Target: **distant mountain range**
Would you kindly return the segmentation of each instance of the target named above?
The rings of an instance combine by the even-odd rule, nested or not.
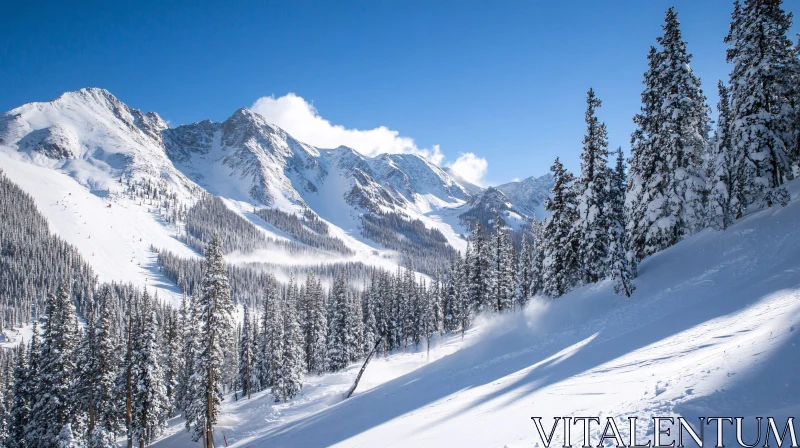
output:
[[[127,106],[106,90],[91,88],[65,93],[53,101],[26,104],[0,116],[0,148],[31,163],[65,172],[98,197],[111,194],[120,187],[120,179],[154,183],[168,189],[187,203],[193,203],[204,191],[223,198],[232,208],[246,209],[273,208],[299,216],[311,212],[350,235],[381,250],[381,243],[363,237],[362,216],[389,216],[411,222],[419,220],[425,228],[440,232],[453,247],[460,250],[466,245],[462,237],[479,219],[486,226],[499,213],[510,226],[519,227],[535,216],[540,219],[544,216],[544,201],[553,182],[549,175],[484,189],[463,181],[420,156],[411,154],[384,154],[369,158],[346,146],[326,150],[303,143],[247,108],[238,109],[224,122],[204,121],[172,128],[154,112],[143,112]]]

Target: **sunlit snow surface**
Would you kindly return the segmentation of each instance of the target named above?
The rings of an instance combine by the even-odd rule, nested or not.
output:
[[[251,400],[235,402],[226,397],[217,437],[225,436],[232,447],[443,447],[516,447],[542,445],[530,417],[541,416],[548,428],[554,416],[638,416],[648,420],[653,415],[712,416],[771,416],[784,419],[800,412],[800,347],[800,203],[797,199],[799,183],[790,185],[794,199],[790,206],[762,211],[746,217],[725,232],[705,231],[642,262],[635,295],[628,300],[614,294],[608,282],[581,288],[555,301],[536,300],[523,312],[494,318],[477,326],[482,331],[469,333],[462,348],[459,336],[446,337],[442,345],[432,350],[431,362],[425,362],[424,346],[421,353],[392,355],[387,359],[378,359],[368,367],[364,385],[351,400],[340,400],[359,366],[352,366],[347,372],[309,378],[301,396],[288,404],[273,404],[268,394],[259,394]],[[157,447],[194,446],[178,420]],[[573,445],[583,437],[579,425],[572,428]],[[639,437],[649,437],[646,424],[641,426]],[[706,437],[713,437],[715,428],[707,427]],[[553,446],[561,446],[559,430]]]

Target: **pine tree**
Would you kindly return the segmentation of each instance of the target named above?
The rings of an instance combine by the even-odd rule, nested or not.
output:
[[[581,156],[581,176],[576,183],[576,187],[579,191],[578,206],[579,218],[573,231],[577,233],[572,237],[579,242],[579,251],[581,259],[583,282],[593,283],[603,278],[608,270],[609,240],[608,233],[610,218],[606,213],[608,174],[607,163],[608,153],[608,140],[605,124],[600,122],[596,115],[596,111],[602,104],[600,99],[596,97],[593,89],[589,89],[587,96],[587,108],[585,116],[587,131],[583,141],[583,150]]]
[[[479,221],[473,231],[471,241],[471,256],[465,261],[469,266],[469,277],[467,281],[469,293],[469,299],[470,305],[475,312],[479,313],[491,309],[490,297],[491,283],[490,271],[491,267],[489,252],[480,222]]]
[[[30,370],[28,361],[29,357],[26,353],[26,345],[23,343],[18,346],[16,357],[16,362],[14,370],[13,397],[9,426],[9,434],[7,445],[10,448],[24,448],[28,446],[25,439],[25,431],[30,418],[31,404],[34,397],[32,387],[33,380],[30,376]]]
[[[719,90],[718,117],[714,140],[709,154],[708,163],[709,196],[708,219],[711,226],[722,230],[726,229],[734,220],[743,215],[747,200],[745,196],[746,162],[746,155],[741,151],[742,147],[733,147],[731,138],[732,126],[729,99],[729,92],[720,79],[718,86]]]
[[[0,446],[4,447],[8,445],[9,429],[11,417],[10,413],[13,399],[11,387],[11,377],[12,373],[11,366],[11,360],[9,356],[4,363],[4,368],[2,374],[2,381],[0,384]]]
[[[287,289],[286,298],[283,307],[283,347],[281,373],[282,378],[281,382],[282,388],[279,395],[280,401],[285,402],[295,397],[301,390],[303,377],[305,354],[303,348],[303,337],[297,315],[297,288],[292,278]]]
[[[453,293],[452,302],[455,330],[459,330],[463,339],[464,335],[472,320],[470,294],[469,286],[470,270],[468,262],[468,256],[463,259],[459,253],[456,255],[455,268],[451,275],[453,275]],[[466,254],[470,254],[470,247],[468,244]]]
[[[213,427],[218,417],[221,398],[223,365],[234,356],[229,352],[233,342],[233,306],[231,298],[231,292],[219,237],[215,233],[206,247],[204,275],[198,306],[198,314],[201,327],[199,342],[199,352],[195,364],[195,375],[203,386],[198,389],[202,394],[205,413],[193,416],[198,419],[193,422],[195,430],[195,438],[203,437],[207,448],[214,448]]]
[[[132,362],[132,379],[135,386],[133,390],[133,412],[132,432],[134,437],[142,448],[153,441],[158,437],[166,426],[167,415],[170,407],[167,395],[164,373],[159,361],[161,357],[160,349],[157,338],[158,330],[155,315],[155,306],[146,289],[138,307],[138,314],[136,318],[136,332],[137,336],[134,340]]]
[[[242,395],[250,399],[253,391],[252,382],[253,375],[252,370],[254,363],[254,354],[253,345],[251,339],[251,326],[249,310],[245,305],[244,310],[244,315],[240,333],[239,356],[239,384],[242,391]]]
[[[81,448],[79,441],[74,435],[70,423],[66,423],[61,429],[57,435],[55,439],[55,448]]]
[[[38,446],[30,443],[29,426],[32,416],[32,409],[37,399],[38,379],[40,378],[41,350],[37,321],[33,320],[32,335],[27,354],[27,367],[24,374],[17,377],[25,380],[14,386],[22,391],[15,396],[15,405],[12,409],[12,421],[10,432],[12,439],[12,445],[20,448]]]
[[[347,336],[347,310],[348,306],[347,301],[348,290],[346,282],[344,270],[341,270],[336,278],[331,292],[329,328],[328,335],[327,359],[326,363],[330,371],[335,372],[344,369],[348,364],[350,360],[347,350],[348,345]]]
[[[552,197],[546,201],[546,208],[551,214],[544,224],[544,232],[546,236],[545,255],[542,265],[543,273],[543,292],[553,297],[558,297],[569,291],[579,278],[580,259],[578,242],[575,234],[572,230],[578,218],[576,194],[573,184],[574,176],[565,169],[557,157],[551,168],[555,184],[551,190]]]
[[[379,338],[377,327],[377,321],[375,316],[376,310],[376,296],[377,280],[374,271],[371,277],[371,283],[369,287],[365,287],[362,296],[363,331],[363,344],[362,351],[367,354],[375,346],[376,342]]]
[[[64,427],[72,423],[75,416],[71,390],[73,377],[75,373],[74,352],[78,342],[76,310],[67,283],[62,281],[55,293],[48,296],[42,347],[35,400],[31,412],[31,418],[27,427],[26,438],[29,447],[49,447],[58,443],[59,435]]]
[[[398,335],[402,343],[404,352],[407,350],[409,340],[415,343],[414,332],[416,326],[414,321],[415,319],[414,306],[417,299],[416,294],[416,283],[414,273],[414,269],[410,259],[408,259],[405,266],[398,274],[398,281],[401,285],[396,289],[397,297],[397,308],[396,312],[399,319],[398,326],[400,330]]]
[[[430,355],[431,339],[436,330],[436,320],[434,302],[434,296],[430,289],[425,288],[423,279],[423,285],[421,286],[420,301],[420,329],[426,343],[426,349],[428,357]]]
[[[534,219],[531,225],[531,277],[530,296],[535,296],[543,291],[543,263],[545,255],[546,241],[544,231],[543,222]]]
[[[745,0],[743,4],[735,1],[729,33],[724,41],[728,44],[727,61],[734,65],[730,77],[730,94],[731,147],[734,154],[744,154],[746,160],[743,181],[748,204],[770,207],[774,204],[785,205],[789,199],[788,192],[781,186],[793,177],[791,162],[798,152],[798,140],[792,135],[795,129],[793,105],[797,108],[793,96],[797,83],[797,58],[792,43],[787,34],[792,25],[792,16],[781,9],[781,0]]]
[[[676,13],[671,7],[666,14],[663,36],[657,39],[662,50],[650,47],[648,70],[644,78],[645,89],[642,95],[642,111],[633,119],[637,126],[632,138],[632,157],[626,197],[627,232],[637,261],[673,245],[689,234],[702,228],[705,221],[703,203],[705,188],[705,179],[702,162],[708,143],[708,111],[699,81],[690,68],[691,57],[682,38]]]
[[[92,308],[86,319],[87,325],[82,350],[85,356],[79,367],[81,372],[78,399],[85,402],[83,406],[87,411],[89,419],[87,431],[90,435],[96,426],[100,426],[113,433],[121,429],[118,410],[116,383],[119,374],[118,367],[122,361],[118,355],[118,348],[113,334],[112,323],[113,316],[111,306],[114,299],[113,292],[109,285],[104,285],[97,295],[96,306]]]
[[[498,215],[495,221],[492,250],[492,258],[490,267],[491,271],[491,294],[493,298],[492,303],[493,309],[498,312],[502,312],[511,310],[513,304],[514,278],[514,270],[513,249],[510,237],[506,229],[502,218]]]
[[[180,356],[182,360],[179,373],[179,385],[176,396],[176,406],[185,411],[187,424],[187,430],[190,423],[199,418],[195,416],[189,416],[187,412],[201,407],[194,404],[201,395],[192,388],[196,385],[192,380],[195,372],[195,361],[198,355],[198,339],[200,328],[196,307],[196,302],[193,295],[188,301],[185,294],[183,294],[180,315],[180,320],[182,331],[182,339],[183,341]]]
[[[607,232],[609,241],[609,258],[607,262],[616,293],[622,293],[629,297],[636,290],[632,280],[636,275],[636,266],[633,253],[629,249],[625,229],[624,203],[626,176],[624,158],[620,147],[617,151],[616,168],[609,174],[608,199],[605,204],[605,215],[609,217]]]
[[[254,318],[251,327],[251,342],[253,349],[253,354],[252,359],[253,365],[251,368],[251,375],[250,382],[253,393],[263,389],[261,382],[261,378],[260,349],[261,334],[258,319]]]
[[[516,305],[519,309],[523,309],[532,295],[533,277],[533,255],[531,247],[529,243],[529,238],[527,234],[523,233],[521,245],[517,259],[517,275],[516,298]]]
[[[393,296],[391,289],[391,282],[390,277],[386,271],[380,270],[376,270],[376,288],[373,294],[376,325],[376,337],[384,341],[379,345],[378,353],[386,354],[390,348],[390,326],[391,300]]]
[[[180,323],[178,311],[168,305],[163,310],[166,320],[164,324],[163,335],[164,372],[167,398],[169,407],[167,416],[172,418],[175,414],[179,385],[180,372],[181,372],[183,359],[181,354],[183,339],[183,332],[179,326]]]
[[[306,368],[309,373],[321,374],[326,370],[327,320],[324,292],[320,283],[315,277],[312,272],[307,279],[305,290],[307,298],[307,308],[305,335],[305,340]]]
[[[363,356],[364,345],[363,344],[363,324],[362,305],[358,294],[352,290],[348,290],[347,299],[346,330],[347,328],[347,355],[350,362],[356,361]]]
[[[263,301],[264,308],[262,316],[261,343],[259,359],[261,382],[263,389],[270,388],[276,401],[280,400],[283,388],[283,378],[282,374],[284,337],[283,307],[279,295],[278,286],[274,279],[270,278]]]
[[[118,447],[114,433],[111,432],[102,427],[98,426],[91,432],[89,441],[88,448],[116,448]]]

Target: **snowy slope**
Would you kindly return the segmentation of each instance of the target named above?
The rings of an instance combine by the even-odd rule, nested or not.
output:
[[[276,430],[284,425],[301,419],[341,402],[343,398],[343,393],[349,389],[361,367],[361,363],[354,363],[341,372],[319,376],[307,376],[301,393],[288,403],[274,403],[269,391],[264,391],[254,394],[250,400],[242,399],[235,401],[230,396],[223,402],[220,423],[217,429],[218,438],[224,435],[230,446],[242,446]],[[436,339],[429,356],[425,350],[394,353],[387,357],[378,357],[371,361],[359,384],[357,393],[363,393],[390,380],[400,377],[425,365],[453,353],[477,339],[479,330],[470,330],[463,340],[458,336],[448,336],[442,339]],[[164,435],[152,446],[162,448],[199,446],[192,442],[184,427],[184,421],[180,416],[169,421],[169,426]]]
[[[534,301],[524,312],[497,318],[485,326],[473,344],[400,377],[386,376],[388,381],[342,402],[321,397],[316,407],[305,401],[292,417],[277,422],[256,412],[234,414],[235,404],[226,404],[225,430],[233,446],[263,447],[498,446],[532,446],[540,440],[529,417],[542,415],[548,428],[554,416],[610,416],[625,420],[627,416],[680,415],[690,417],[722,415],[787,417],[800,411],[800,349],[800,226],[800,182],[789,185],[794,198],[789,206],[754,213],[724,232],[704,231],[642,262],[635,295],[628,300],[614,294],[608,282],[579,289],[559,299]],[[176,436],[163,446],[193,446]],[[576,425],[572,430],[573,445],[582,439],[581,429]],[[249,406],[266,406],[268,398],[262,398]],[[645,424],[638,437],[647,437]],[[561,446],[559,430],[555,446]],[[291,413],[292,403],[282,408]]]
[[[151,245],[168,250],[187,258],[196,257],[196,253],[174,238],[176,230],[167,225],[157,213],[150,211],[148,207],[123,197],[108,198],[94,195],[68,175],[19,160],[15,155],[0,151],[0,166],[8,178],[34,197],[39,211],[47,218],[51,232],[57,234],[76,247],[98,276],[100,281],[132,282],[136,285],[157,289],[161,298],[179,299],[179,290],[160,272],[156,263],[156,254],[150,249]]]

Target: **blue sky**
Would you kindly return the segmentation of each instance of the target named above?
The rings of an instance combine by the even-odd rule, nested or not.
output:
[[[223,120],[241,106],[251,107],[262,97],[256,108],[304,141],[331,146],[332,141],[363,145],[362,152],[413,150],[433,152],[438,145],[445,166],[459,160],[459,168],[489,184],[545,173],[557,154],[571,170],[576,170],[584,128],[585,91],[592,86],[604,103],[599,115],[608,125],[611,146],[628,148],[633,116],[638,110],[647,51],[660,33],[665,9],[674,4],[710,105],[716,106],[716,79],[728,77],[723,38],[727,32],[732,4],[731,0],[673,1],[650,0],[582,1],[386,1],[355,2],[307,1],[211,2],[6,2],[0,20],[0,110],[7,110],[27,102],[49,100],[65,91],[92,86],[106,88],[132,107],[157,112],[174,126],[204,119]],[[784,2],[784,8],[799,14],[800,2]],[[488,161],[488,171],[482,172],[481,159]]]

